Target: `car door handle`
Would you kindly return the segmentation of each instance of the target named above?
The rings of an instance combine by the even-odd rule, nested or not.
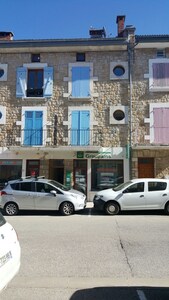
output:
[[[140,197],[144,197],[144,195],[140,195]]]
[[[163,194],[162,196],[167,196],[167,194]]]

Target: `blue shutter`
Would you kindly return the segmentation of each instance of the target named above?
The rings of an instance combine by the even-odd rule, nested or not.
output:
[[[79,111],[73,111],[72,113],[72,117],[71,132],[71,145],[78,145],[79,137]]]
[[[71,145],[89,145],[90,143],[90,112],[88,111],[73,111],[72,114],[71,133]]]
[[[32,139],[33,123],[33,111],[26,111],[25,114],[25,121],[24,136],[24,145],[32,145]]]
[[[16,91],[16,97],[26,97],[26,83],[27,69],[23,67],[19,67],[18,69],[17,67],[17,76]]]
[[[89,111],[81,111],[80,114],[80,145],[89,145],[90,143],[90,115]]]
[[[88,67],[73,67],[72,70],[72,97],[79,98],[85,98],[90,97],[90,68]]]
[[[51,97],[53,93],[53,67],[45,67],[44,70],[44,91],[43,96],[46,97]]]
[[[42,128],[42,121],[43,115],[42,111],[26,111],[25,114],[25,119],[24,138],[24,145],[34,146],[37,145],[42,145],[42,137],[43,133]]]

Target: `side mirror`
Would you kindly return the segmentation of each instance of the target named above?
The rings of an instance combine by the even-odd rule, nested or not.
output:
[[[56,197],[57,193],[55,190],[51,190],[50,193],[54,196]]]

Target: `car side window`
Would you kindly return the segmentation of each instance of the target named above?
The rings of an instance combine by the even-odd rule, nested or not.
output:
[[[138,182],[140,183],[136,183],[130,186],[123,191],[123,193],[131,193],[144,192],[144,182]]]
[[[167,183],[165,182],[154,181],[152,182],[148,182],[148,191],[158,191],[165,190],[167,186]]]
[[[34,183],[32,182],[21,182],[20,185],[20,190],[23,191],[28,191],[32,192],[35,191],[34,187]]]

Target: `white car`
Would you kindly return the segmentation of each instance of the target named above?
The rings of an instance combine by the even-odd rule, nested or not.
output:
[[[20,268],[20,264],[21,252],[20,246],[16,232],[12,225],[8,223],[2,215],[0,212],[0,292],[5,288],[18,272]]]
[[[116,187],[100,191],[96,193],[93,200],[95,209],[101,210],[110,215],[115,215],[119,213],[119,211],[134,210],[165,210],[166,213],[169,214],[169,179],[145,178],[140,179],[134,179],[120,185]]]
[[[15,215],[21,210],[51,210],[55,211],[59,210],[61,214],[67,216],[72,214],[76,211],[85,209],[86,203],[86,195],[76,190],[67,187],[53,180],[46,179],[41,177],[34,178],[30,177],[26,178],[22,178],[14,181],[9,181],[7,185],[0,191],[0,208],[3,209],[4,213],[8,215]]]

